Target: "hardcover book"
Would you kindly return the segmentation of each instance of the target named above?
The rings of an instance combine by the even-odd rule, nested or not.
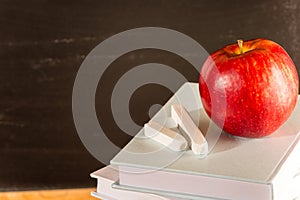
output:
[[[294,111],[288,120],[275,132],[269,136],[256,139],[250,139],[234,137],[223,132],[218,136],[219,129],[209,120],[204,111],[201,104],[197,83],[185,83],[151,120],[158,122],[167,126],[169,122],[171,105],[176,104],[181,104],[188,110],[194,121],[199,127],[204,134],[210,131],[215,131],[216,135],[211,134],[205,136],[208,142],[210,152],[206,158],[200,158],[196,156],[189,150],[178,152],[173,151],[150,138],[145,137],[143,128],[111,161],[111,164],[119,169],[119,181],[114,184],[114,188],[136,191],[148,192],[163,195],[167,195],[187,199],[200,199],[204,197],[213,199],[248,200],[280,200],[284,199],[288,200],[292,200],[300,197],[299,187],[300,183],[300,146],[298,143],[300,132],[300,104],[298,96],[298,102]],[[215,145],[214,144],[216,138],[218,139]]]
[[[112,188],[112,184],[116,181],[117,181],[119,176],[118,174],[118,170],[114,169],[110,166],[107,166],[103,168],[96,171],[91,174],[91,177],[97,179],[97,189],[96,191],[91,193],[91,195],[97,198],[104,200],[142,200],[185,200],[173,197],[166,197],[145,193],[129,191],[120,190]]]

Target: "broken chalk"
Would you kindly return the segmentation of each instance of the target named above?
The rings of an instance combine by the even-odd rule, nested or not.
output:
[[[144,132],[145,136],[150,138],[166,146],[172,150],[175,151],[181,151],[186,149],[188,145],[186,139],[180,134],[168,128],[164,127],[160,124],[156,122],[152,121],[144,125]]]
[[[205,157],[208,153],[208,144],[205,138],[190,116],[189,114],[183,106],[179,104],[175,104],[171,106],[171,115],[172,117],[189,137],[191,141],[191,148],[194,153],[202,157]]]

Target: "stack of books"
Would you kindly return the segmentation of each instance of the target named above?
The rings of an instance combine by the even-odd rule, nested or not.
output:
[[[293,200],[300,199],[300,146],[299,142],[300,132],[300,97],[294,111],[289,119],[275,132],[269,136],[263,138],[253,139],[240,138],[231,136],[225,133],[221,134],[215,146],[211,148],[207,157],[201,158],[195,156],[191,150],[179,152],[173,151],[150,138],[144,137],[144,128],[111,160],[111,165],[92,173],[92,177],[98,180],[97,191],[92,193],[93,196],[106,200],[142,200],[146,199],[157,200],[161,199],[170,200],[195,199],[200,200],[218,199],[237,200]],[[185,83],[152,119],[165,124],[170,114],[171,105],[180,103],[187,109],[195,122],[204,133],[210,130],[217,130],[214,124],[207,117],[202,107],[198,90],[198,83]],[[211,145],[209,139],[207,144]]]

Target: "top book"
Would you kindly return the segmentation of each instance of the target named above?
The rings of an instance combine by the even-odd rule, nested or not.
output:
[[[189,150],[181,152],[175,152],[156,142],[148,138],[144,137],[143,129],[111,160],[111,164],[119,167],[119,183],[115,186],[132,190],[141,190],[161,194],[179,196],[177,197],[196,199],[202,197],[207,197],[219,199],[244,199],[242,200],[252,199],[273,200],[292,199],[297,197],[297,190],[294,189],[296,177],[299,182],[300,166],[300,146],[298,143],[300,132],[300,103],[298,98],[298,102],[294,111],[289,119],[275,132],[269,136],[263,138],[253,139],[240,138],[231,136],[225,133],[221,134],[215,146],[208,137],[208,143],[211,150],[207,157],[203,159],[198,158]],[[184,106],[189,112],[194,121],[205,134],[208,131],[219,131],[215,124],[211,122],[203,110],[199,95],[198,84],[194,83],[185,83],[152,119],[163,124],[168,124],[168,120],[171,114],[170,107],[174,104],[178,103]],[[160,177],[160,181],[155,179]]]

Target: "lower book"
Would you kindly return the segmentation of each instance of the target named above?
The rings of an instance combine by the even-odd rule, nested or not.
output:
[[[110,166],[107,166],[91,174],[91,178],[92,177],[97,179],[97,189],[96,191],[91,193],[91,195],[97,198],[104,200],[158,200],[186,200],[183,198],[179,198],[164,196],[155,195],[155,194],[139,192],[131,191],[120,189],[113,188],[112,185],[116,183],[118,180],[119,176],[119,172],[115,169]],[[200,200],[209,200],[204,198]]]

